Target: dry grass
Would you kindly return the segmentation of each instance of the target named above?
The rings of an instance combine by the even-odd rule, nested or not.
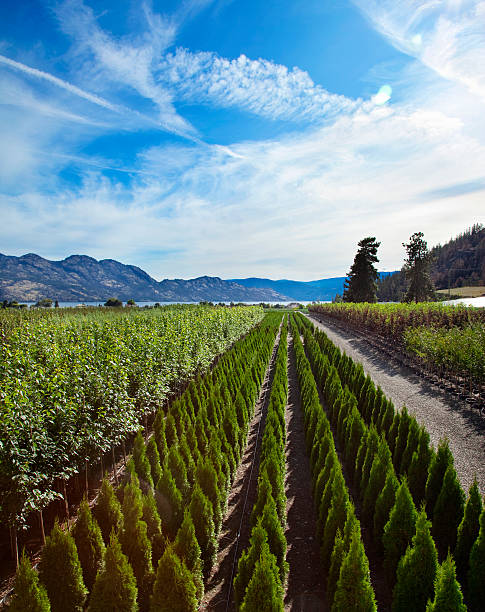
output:
[[[452,295],[458,295],[461,297],[471,297],[469,298],[479,297],[485,295],[485,286],[474,286],[470,287],[464,287],[452,288],[449,290]],[[437,293],[448,295],[448,289],[442,289],[437,291]]]

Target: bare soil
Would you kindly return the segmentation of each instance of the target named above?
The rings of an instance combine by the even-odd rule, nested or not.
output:
[[[287,524],[285,534],[288,546],[286,559],[289,564],[289,570],[285,600],[285,611],[298,612],[318,612],[328,610],[325,597],[324,575],[321,563],[318,542],[316,538],[316,513],[314,507],[310,463],[307,455],[301,401],[292,339],[289,334],[288,375],[289,391],[285,417],[287,430],[286,463]]]
[[[416,374],[413,370],[393,360],[377,348],[368,340],[351,332],[335,326],[327,321],[323,323],[310,315],[309,317],[316,326],[324,331],[331,340],[357,362],[362,363],[364,370],[394,403],[396,409],[401,409],[404,405],[429,432],[431,443],[436,447],[442,438],[447,437],[455,460],[455,467],[462,485],[467,491],[476,476],[481,493],[485,494],[485,419],[477,410],[472,408],[465,402],[430,383]]]
[[[217,558],[205,588],[205,594],[199,610],[221,611],[235,610],[235,603],[233,599],[232,582],[237,570],[237,562],[242,552],[249,545],[250,531],[250,517],[253,506],[256,500],[257,486],[257,480],[260,456],[260,442],[264,428],[271,388],[274,376],[274,368],[280,334],[277,335],[272,356],[267,370],[249,429],[248,441],[240,464],[236,472],[235,478],[228,499],[228,508],[223,521],[218,543],[218,551]]]

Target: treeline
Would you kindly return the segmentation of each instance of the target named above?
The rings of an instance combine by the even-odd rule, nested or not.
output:
[[[167,414],[161,409],[157,412],[153,435],[146,442],[138,432],[124,483],[115,491],[106,478],[92,513],[87,503],[83,503],[76,523],[71,532],[63,531],[57,523],[43,548],[37,574],[24,556],[18,572],[10,610],[50,610],[57,612],[88,610],[92,612],[102,611],[133,612],[137,610],[188,612],[197,610],[203,594],[203,579],[209,575],[217,553],[217,539],[226,505],[227,496],[247,438],[248,426],[270,357],[281,318],[279,314],[268,314],[262,323],[224,355],[210,373],[191,382],[182,396],[170,404]]]
[[[362,367],[335,347],[323,332],[314,329],[310,321],[297,314],[298,330],[304,335],[305,347],[317,386],[322,392],[331,429],[323,417],[318,415],[320,404],[315,396],[310,422],[309,444],[313,472],[316,476],[315,501],[319,509],[319,524],[323,561],[328,573],[329,592],[337,597],[339,581],[343,578],[346,555],[345,525],[349,518],[349,501],[343,492],[345,483],[329,430],[336,436],[338,448],[355,492],[359,497],[360,516],[367,530],[371,532],[383,561],[388,587],[392,592],[392,611],[442,610],[443,601],[447,602],[447,610],[465,610],[463,594],[468,607],[473,612],[481,610],[485,594],[485,515],[476,482],[471,486],[467,500],[457,478],[452,455],[445,439],[435,451],[429,444],[429,435],[406,410],[396,411],[392,403],[364,372]],[[365,558],[361,553],[359,563],[353,562],[352,568],[360,567],[362,576],[368,575]],[[332,495],[338,495],[333,512],[334,522],[330,528]],[[374,609],[372,602],[366,607],[353,606],[346,603],[348,609]],[[340,571],[332,567],[332,562],[340,566]]]
[[[437,245],[430,250],[431,267],[430,265],[431,278],[436,289],[451,289],[464,286],[470,286],[485,285],[485,227],[480,224],[475,224],[464,232],[443,245]],[[407,284],[404,269],[379,279],[377,285],[377,301],[402,301],[407,291]]]

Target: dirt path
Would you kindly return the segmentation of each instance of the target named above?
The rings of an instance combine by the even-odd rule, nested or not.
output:
[[[289,334],[288,384],[289,390],[285,418],[287,430],[286,465],[287,524],[285,534],[288,546],[286,559],[289,564],[289,570],[284,610],[294,612],[318,612],[328,610],[325,603],[324,574],[321,565],[319,549],[316,537],[316,515],[313,502],[311,473],[309,460],[306,454],[304,428],[300,394],[297,376],[293,342]]]
[[[455,459],[455,466],[462,485],[467,491],[476,474],[481,493],[485,494],[485,418],[465,403],[453,398],[420,378],[410,368],[394,363],[366,340],[326,322],[322,323],[313,317],[309,316],[313,323],[325,332],[330,339],[356,361],[362,363],[365,371],[394,403],[397,410],[406,405],[410,413],[415,415],[418,421],[426,427],[430,435],[431,443],[436,447],[440,439],[447,436]]]
[[[206,591],[199,610],[216,611],[234,610],[235,606],[231,596],[231,600],[228,605],[228,597],[231,583],[237,571],[237,565],[233,561],[238,558],[249,543],[250,531],[250,516],[256,497],[256,490],[260,453],[260,442],[263,434],[271,387],[273,382],[275,361],[280,337],[278,333],[271,358],[260,393],[253,418],[250,425],[247,445],[241,462],[236,472],[235,478],[228,499],[228,509],[224,518],[219,538],[217,558],[206,586]]]

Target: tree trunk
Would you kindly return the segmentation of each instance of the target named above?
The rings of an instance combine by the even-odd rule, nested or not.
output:
[[[88,470],[88,459],[86,459],[85,462],[85,490],[86,496],[89,500],[89,489]]]
[[[42,544],[44,545],[46,540],[45,535],[45,530],[44,525],[43,514],[42,510],[40,510],[38,511],[39,517],[39,521],[40,525],[41,533]]]
[[[64,501],[65,511],[68,522],[69,522],[70,518],[69,508],[68,499],[67,493],[66,482],[65,478],[62,479],[63,487],[63,491]]]
[[[14,527],[10,527],[11,550],[13,559],[14,559],[16,569],[18,568],[19,564],[18,546],[17,539],[17,529]]]
[[[112,458],[114,477],[115,481],[115,485],[118,486],[118,478],[116,465],[115,450],[113,445],[112,450]]]

